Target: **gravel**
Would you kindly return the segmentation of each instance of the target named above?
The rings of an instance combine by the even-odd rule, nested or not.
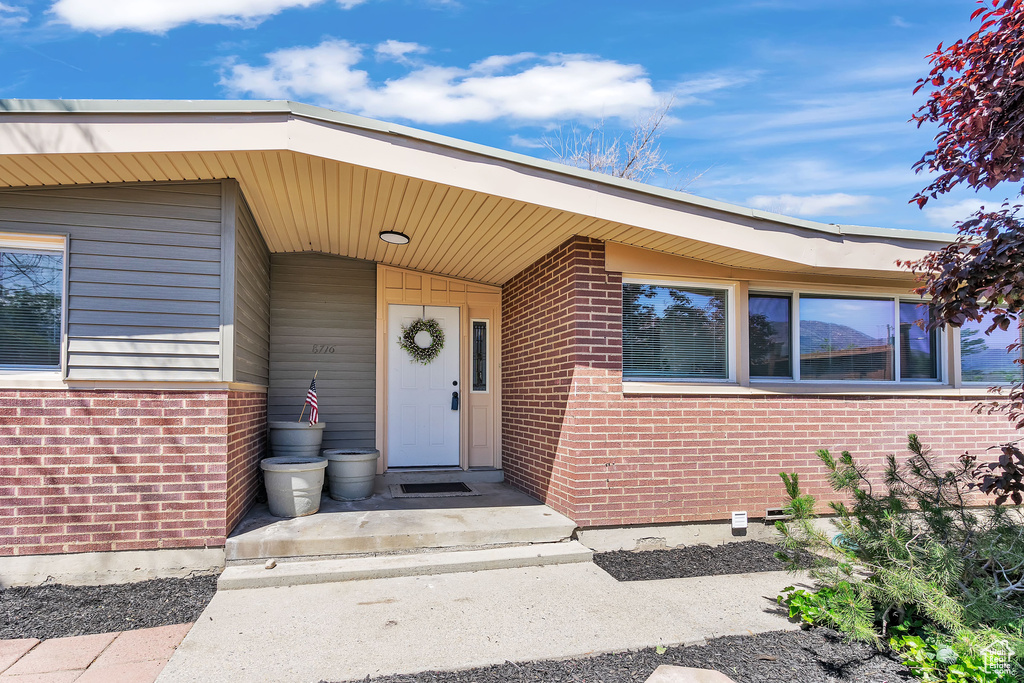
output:
[[[45,585],[30,587],[17,587],[0,590],[0,639],[36,638],[44,639],[120,631],[194,622],[212,598],[216,590],[217,576],[199,576],[188,578],[155,579],[136,583],[98,586]]]
[[[750,636],[732,636],[713,639],[701,646],[663,648],[660,654],[655,648],[566,660],[513,663],[453,672],[426,672],[410,675],[395,675],[363,680],[372,683],[608,683],[643,682],[662,664],[719,670],[739,683],[893,683],[912,680],[908,669],[870,645],[844,643],[840,635],[828,629],[814,629],[809,631],[776,632]]]
[[[758,541],[742,541],[717,546],[697,545],[664,550],[638,551],[618,551],[594,554],[594,562],[619,581],[635,581],[786,570],[785,565],[773,555],[780,549],[776,545]]]

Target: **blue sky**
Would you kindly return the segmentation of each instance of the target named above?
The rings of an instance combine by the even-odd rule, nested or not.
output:
[[[959,192],[933,202],[923,212],[906,202],[927,181],[910,168],[927,148],[935,131],[907,122],[924,98],[911,95],[916,79],[928,71],[924,56],[939,43],[968,35],[972,0],[737,0],[733,2],[660,2],[441,0],[0,0],[0,98],[188,99],[286,98],[392,121],[543,158],[552,157],[541,142],[575,123],[586,128],[602,120],[609,135],[628,128],[633,120],[675,95],[661,148],[677,173],[655,183],[711,198],[821,221],[946,231],[982,203],[972,192]]]

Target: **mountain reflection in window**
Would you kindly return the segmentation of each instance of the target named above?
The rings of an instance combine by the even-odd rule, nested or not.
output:
[[[626,283],[623,288],[623,379],[728,379],[727,291],[714,289]]]
[[[800,296],[800,378],[806,380],[848,380],[881,381],[894,379],[894,340],[895,302],[891,300],[853,299],[833,297]]]
[[[0,366],[45,367],[60,367],[61,322],[63,278],[62,253],[28,253],[0,250]]]
[[[751,294],[749,298],[749,316],[748,320],[749,338],[750,370],[751,377],[792,378],[791,355],[791,298],[787,296],[772,296]]]

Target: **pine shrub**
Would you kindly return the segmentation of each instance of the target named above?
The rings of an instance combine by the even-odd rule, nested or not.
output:
[[[816,453],[828,470],[831,487],[850,501],[831,503],[831,528],[815,518],[815,498],[801,492],[798,474],[782,474],[790,520],[775,524],[781,535],[780,557],[793,570],[807,567],[808,557],[812,557],[810,572],[816,584],[813,592],[790,590],[779,599],[796,617],[840,630],[851,638],[894,648],[926,680],[1002,682],[1024,680],[1024,518],[1019,507],[972,507],[972,464],[968,458],[942,469],[915,435],[908,436],[909,457],[901,462],[890,454],[880,481],[873,481],[847,450],[837,458],[825,449]],[[1000,647],[1012,652],[1007,672],[986,669],[980,662]]]

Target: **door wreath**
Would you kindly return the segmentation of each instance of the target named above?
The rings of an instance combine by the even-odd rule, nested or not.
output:
[[[444,347],[444,333],[436,319],[421,319],[402,327],[402,333],[398,340],[399,346],[408,353],[415,362],[426,365],[433,361]]]

